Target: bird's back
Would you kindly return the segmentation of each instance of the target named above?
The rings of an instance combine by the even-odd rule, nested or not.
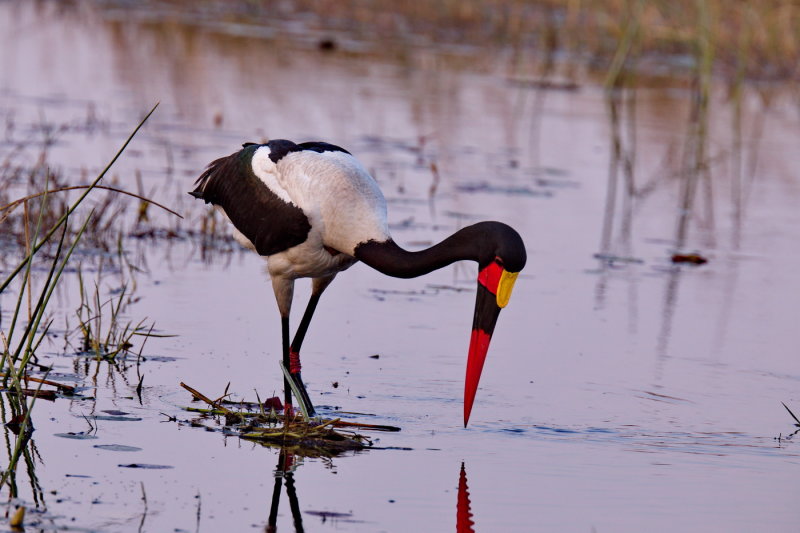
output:
[[[373,240],[381,241],[389,238],[385,200],[376,182],[350,153],[334,145],[318,142],[296,144],[285,140],[274,140],[262,145],[247,143],[242,150],[213,162],[197,181],[197,188],[190,194],[222,208],[235,227],[249,240],[260,255],[271,255],[301,244],[310,238],[319,239],[321,244],[352,256],[357,244]]]
[[[382,241],[389,238],[385,199],[377,184],[357,159],[342,149],[315,150],[320,143],[314,143],[315,149],[289,153],[276,164],[278,179],[293,202],[308,216],[313,228],[320,230],[325,245],[352,256],[358,244],[372,240]]]

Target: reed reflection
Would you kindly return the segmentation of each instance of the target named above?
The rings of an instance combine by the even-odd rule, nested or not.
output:
[[[11,499],[22,497],[17,482],[18,462],[22,459],[27,474],[34,506],[38,509],[46,507],[43,490],[36,473],[36,458],[41,462],[41,457],[32,436],[34,429],[31,414],[33,402],[28,403],[25,396],[18,394],[11,390],[6,390],[6,401],[0,393],[0,418],[3,424],[4,434],[4,439],[8,460],[0,476],[0,487],[7,486],[9,490],[8,494]]]
[[[604,213],[598,251],[599,273],[594,296],[596,308],[605,308],[611,280],[624,280],[628,290],[629,331],[636,333],[638,301],[637,286],[641,279],[635,265],[643,264],[641,240],[635,240],[636,232],[647,226],[656,227],[654,236],[665,246],[663,258],[651,267],[661,274],[664,282],[660,305],[660,324],[655,336],[656,352],[660,358],[668,354],[674,319],[678,309],[681,283],[688,271],[708,261],[710,253],[740,250],[748,198],[753,192],[766,113],[772,101],[770,90],[744,87],[742,79],[735,79],[724,94],[714,90],[711,73],[707,66],[709,50],[699,49],[697,59],[698,64],[681,96],[654,97],[657,91],[637,84],[634,73],[606,90],[605,98],[609,137],[609,160]],[[726,266],[726,287],[721,303],[714,343],[718,351],[725,337],[732,295],[735,291],[737,262],[731,261]],[[667,140],[661,149],[637,130],[637,125],[657,121],[660,130],[648,130],[645,135]],[[759,110],[747,115],[744,103],[748,94],[758,97]],[[727,112],[730,122],[721,119]],[[653,155],[659,148],[664,155]],[[660,234],[670,235],[663,240]]]
[[[609,279],[614,270],[642,262],[636,258],[632,243],[634,212],[638,203],[647,193],[646,186],[637,191],[635,177],[636,155],[637,149],[635,119],[636,115],[636,89],[620,87],[607,90],[605,99],[610,129],[610,149],[606,196],[606,204],[601,233],[600,252],[594,256],[600,261],[601,272],[595,288],[595,306],[599,309],[604,308]],[[628,278],[628,308],[629,329],[632,334],[636,331],[638,318],[638,298],[637,285],[632,278]],[[621,207],[621,214],[616,213]]]

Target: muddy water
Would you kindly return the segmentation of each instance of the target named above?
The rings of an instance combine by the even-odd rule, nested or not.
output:
[[[6,120],[3,158],[23,139],[31,146],[16,158],[36,160],[43,124],[72,124],[49,149],[50,162],[78,182],[102,168],[144,112],[160,101],[160,107],[114,170],[120,185],[135,191],[137,171],[149,195],[185,214],[184,222],[153,212],[155,227],[189,228],[198,225],[204,208],[185,194],[206,163],[262,138],[323,139],[347,147],[371,170],[387,195],[394,238],[411,249],[424,246],[477,219],[501,219],[520,230],[530,258],[497,328],[469,429],[461,428],[464,365],[472,308],[475,266],[457,265],[415,280],[391,280],[359,264],[340,276],[324,296],[304,348],[304,374],[313,400],[328,414],[338,409],[363,413],[362,421],[402,426],[401,433],[376,435],[378,449],[332,459],[295,459],[293,499],[283,490],[275,518],[279,531],[453,531],[468,501],[475,531],[788,531],[797,528],[798,452],[795,441],[774,438],[794,430],[781,401],[800,410],[796,312],[800,231],[796,97],[780,86],[746,87],[738,103],[721,88],[713,94],[705,137],[707,172],[698,180],[691,212],[681,227],[681,209],[692,160],[691,92],[681,80],[660,79],[626,96],[615,110],[588,73],[574,91],[540,90],[510,80],[519,73],[473,49],[474,68],[429,50],[414,50],[401,60],[252,37],[237,26],[210,30],[131,12],[30,2],[0,4],[0,111]],[[83,398],[36,402],[33,465],[21,465],[15,478],[30,530],[153,531],[261,531],[269,524],[279,452],[169,419],[191,420],[181,380],[214,397],[230,383],[238,398],[279,393],[279,319],[260,258],[239,250],[205,255],[194,240],[128,240],[125,249],[143,271],[135,275],[138,301],[126,310],[132,321],[147,317],[172,338],[149,339],[141,367],[80,359],[56,337],[42,355],[56,377],[83,387]],[[75,278],[66,278],[54,312],[71,318],[78,303]],[[699,252],[709,263],[697,267],[672,265],[673,252]],[[88,430],[85,417],[99,416],[95,439],[77,440],[55,435]],[[107,293],[131,280],[110,268],[99,281]],[[309,290],[301,282],[292,319],[297,322]],[[634,173],[615,163],[615,140]],[[468,493],[457,490],[463,463]],[[132,463],[169,467],[157,469],[123,468]],[[144,381],[141,403],[134,392],[141,375]],[[14,294],[1,298],[5,318]]]

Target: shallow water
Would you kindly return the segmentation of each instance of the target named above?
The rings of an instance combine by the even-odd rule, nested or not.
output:
[[[158,100],[160,107],[113,170],[122,185],[133,191],[138,170],[149,196],[184,213],[182,223],[156,212],[153,225],[196,227],[205,209],[185,193],[208,162],[261,138],[323,139],[349,148],[372,171],[388,198],[394,239],[410,248],[420,248],[475,220],[500,219],[521,231],[530,258],[497,327],[469,428],[461,428],[464,364],[473,304],[475,265],[456,265],[416,280],[391,280],[359,264],[338,277],[323,299],[304,347],[304,379],[322,412],[359,411],[361,421],[401,426],[401,433],[375,434],[378,449],[331,459],[299,459],[293,477],[301,523],[307,531],[443,531],[455,528],[463,462],[475,531],[787,531],[797,529],[798,452],[795,441],[774,438],[794,430],[782,403],[799,406],[796,313],[800,228],[796,96],[782,86],[745,87],[738,142],[732,104],[721,87],[712,99],[708,140],[710,179],[699,183],[686,237],[680,235],[680,203],[691,91],[680,81],[660,80],[636,91],[635,115],[624,115],[621,143],[635,158],[635,195],[609,177],[614,129],[604,92],[585,72],[576,91],[537,91],[509,80],[516,75],[505,63],[478,54],[472,69],[429,50],[414,50],[401,60],[367,54],[335,53],[171,21],[137,20],[136,12],[58,7],[53,2],[0,3],[0,112],[7,123],[2,158],[24,138],[32,145],[18,157],[35,159],[42,123],[73,124],[49,150],[50,161],[78,181],[102,168],[142,115]],[[35,469],[19,466],[17,481],[31,530],[60,528],[97,531],[204,531],[264,529],[269,520],[278,451],[177,422],[192,419],[181,380],[212,397],[226,388],[250,400],[279,393],[280,323],[261,259],[240,250],[205,255],[193,240],[126,240],[129,256],[147,267],[135,277],[137,302],[128,309],[132,321],[147,317],[172,338],[149,339],[141,367],[80,359],[57,338],[45,350],[52,377],[87,387],[83,399],[35,403]],[[69,277],[60,291],[57,312],[72,317],[77,303],[75,278]],[[675,266],[669,260],[675,249],[698,252],[710,261],[703,266]],[[284,490],[277,515],[278,531],[298,529]],[[86,431],[94,414],[97,439],[68,439],[55,434]],[[299,282],[293,318],[297,324],[309,289]],[[123,282],[110,270],[99,284],[108,292]],[[164,470],[122,468],[131,463],[167,466]],[[144,375],[141,404],[136,397],[137,371]],[[5,318],[14,294],[0,298]]]

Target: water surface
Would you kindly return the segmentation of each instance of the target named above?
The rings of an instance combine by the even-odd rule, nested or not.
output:
[[[721,85],[712,97],[707,140],[709,177],[700,179],[690,215],[681,226],[692,93],[681,80],[662,80],[637,89],[635,110],[623,104],[618,128],[603,89],[586,72],[575,91],[539,90],[514,82],[513,67],[475,51],[474,69],[422,48],[398,60],[373,54],[325,53],[308,43],[290,43],[169,21],[140,20],[135,11],[104,10],[89,4],[63,9],[50,2],[0,3],[0,114],[7,124],[0,158],[25,145],[14,160],[34,164],[44,124],[70,124],[47,153],[51,163],[79,183],[102,168],[142,115],[159,101],[159,109],[112,171],[120,186],[135,191],[137,172],[148,195],[184,213],[183,222],[154,211],[153,227],[197,228],[206,208],[185,193],[208,162],[261,139],[325,140],[348,148],[374,174],[388,198],[394,238],[417,250],[476,220],[499,219],[520,230],[530,259],[497,328],[469,429],[461,428],[464,365],[472,313],[475,265],[456,265],[414,280],[389,279],[360,264],[339,276],[322,300],[304,348],[304,373],[313,400],[329,414],[336,409],[364,413],[361,421],[401,426],[401,433],[376,435],[378,449],[331,459],[299,459],[293,475],[300,518],[307,531],[447,531],[456,527],[460,471],[464,464],[475,531],[788,531],[797,528],[797,443],[774,438],[793,430],[780,401],[799,409],[796,312],[800,230],[796,98],[786,86],[745,87],[737,133],[734,105]],[[147,317],[172,338],[148,340],[141,367],[80,359],[56,337],[44,352],[53,375],[87,388],[83,398],[35,404],[34,468],[21,466],[16,477],[31,529],[180,531],[263,530],[269,521],[279,451],[192,427],[181,380],[212,397],[227,387],[249,400],[281,393],[279,317],[261,259],[239,249],[206,255],[195,240],[126,240],[125,248],[144,271],[136,275],[136,301],[127,311],[133,321]],[[78,283],[68,277],[54,311],[73,321]],[[297,528],[285,490],[276,516],[279,531]],[[671,264],[674,252],[698,252],[709,261],[700,267]],[[54,436],[89,429],[84,417],[101,416],[91,441]],[[615,139],[633,163],[632,179],[613,163]],[[99,284],[108,293],[130,279],[109,268]],[[309,288],[299,282],[292,321],[298,322]],[[125,412],[124,420],[103,418],[105,409]],[[122,468],[133,463],[169,466],[165,469]],[[5,317],[15,295],[0,298]],[[141,404],[134,390],[144,374]],[[119,224],[130,230],[130,212]]]

